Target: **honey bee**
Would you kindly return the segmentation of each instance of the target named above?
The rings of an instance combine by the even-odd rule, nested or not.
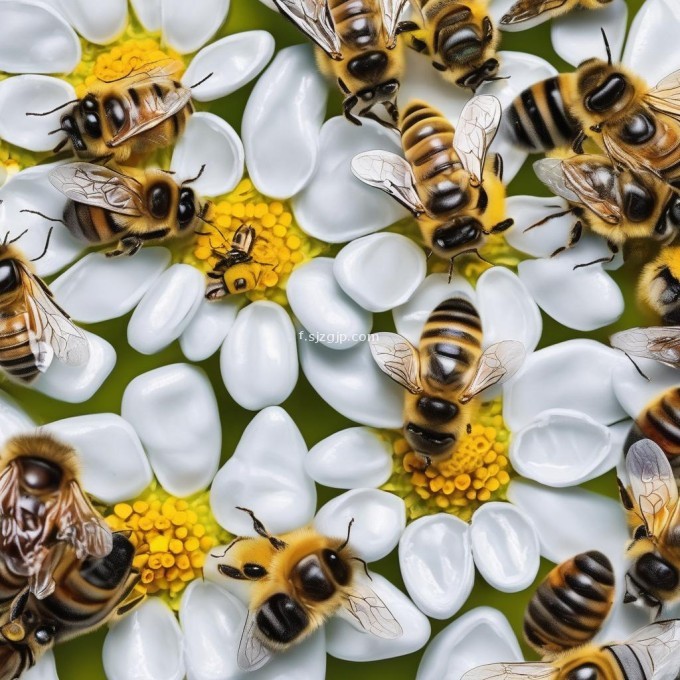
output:
[[[478,312],[468,300],[462,297],[454,297],[443,302],[432,312],[424,327],[418,349],[397,333],[381,332],[373,335],[369,341],[374,359],[383,372],[406,389],[404,413],[404,435],[412,450],[428,465],[433,461],[443,461],[451,457],[464,431],[468,430],[477,405],[473,398],[484,390],[508,379],[520,369],[525,357],[525,349],[521,342],[509,340],[492,345],[482,352],[482,327]]]
[[[658,314],[664,324],[672,326],[680,326],[680,246],[664,247],[657,257],[643,268],[638,285],[637,293],[640,301]],[[670,208],[675,218],[680,220],[680,201],[676,200]]]
[[[229,578],[253,582],[249,611],[238,652],[238,664],[244,670],[255,670],[265,664],[275,652],[286,650],[300,642],[323,625],[328,618],[338,615],[358,629],[384,639],[395,639],[403,633],[401,625],[370,586],[368,572],[364,575],[352,562],[364,562],[348,549],[351,521],[345,539],[322,536],[312,528],[305,528],[278,537],[270,535],[251,510],[239,508],[252,516],[254,529],[259,538],[238,537],[230,544],[222,557],[229,560],[218,564],[218,572]]]
[[[208,209],[210,204],[200,205],[195,193],[189,186],[197,177],[177,184],[168,173],[157,169],[138,170],[133,168],[115,170],[104,166],[80,162],[55,167],[48,177],[53,186],[70,199],[65,208],[64,224],[75,237],[91,243],[118,243],[116,248],[106,253],[108,257],[123,255],[135,255],[145,242],[166,240],[194,232]]]
[[[47,286],[34,272],[28,259],[13,245],[22,235],[10,241],[7,236],[0,248],[0,365],[7,375],[23,383],[29,383],[49,367],[54,356],[66,364],[75,366],[84,364],[89,359],[89,344],[83,333],[71,323],[68,316],[55,302]],[[43,256],[50,242],[48,237]]]
[[[361,125],[358,116],[371,119],[392,128],[398,119],[397,96],[404,67],[403,45],[397,43],[399,28],[399,16],[409,0],[273,0],[279,11],[318,46],[317,63],[323,74],[335,80],[345,97],[343,107],[345,117],[354,124]],[[377,114],[375,110],[380,103],[387,113],[387,120]]]
[[[45,433],[15,437],[7,442],[0,456],[0,544],[1,558],[12,573],[27,578],[30,592],[40,599],[47,597],[55,590],[55,572],[67,546],[71,546],[78,560],[87,556],[104,557],[112,551],[112,532],[87,498],[80,485],[76,451]]]
[[[501,26],[510,26],[529,21],[534,22],[538,20],[542,21],[563,15],[575,9],[601,9],[610,4],[613,0],[517,0],[500,20]]]
[[[466,253],[477,253],[487,235],[501,232],[512,226],[513,220],[505,218],[505,189],[502,182],[502,158],[496,154],[487,158],[487,151],[496,133],[501,117],[501,105],[494,96],[475,96],[465,105],[456,129],[435,109],[420,101],[411,102],[402,113],[400,128],[405,158],[389,151],[375,150],[359,154],[352,160],[352,172],[362,181],[386,192],[411,211],[418,223],[424,242],[436,255],[453,263],[455,258]]]

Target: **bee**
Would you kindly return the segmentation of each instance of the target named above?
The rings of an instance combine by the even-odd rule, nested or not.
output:
[[[519,370],[525,358],[525,350],[522,343],[510,340],[497,343],[482,351],[482,330],[480,317],[474,306],[464,297],[454,297],[443,302],[431,313],[424,327],[418,349],[397,333],[381,332],[373,335],[369,341],[372,354],[381,370],[406,389],[404,412],[404,435],[412,450],[428,465],[432,462],[444,461],[451,457],[464,431],[470,431],[470,423],[478,404],[472,399],[487,388],[507,380]]]
[[[513,220],[505,218],[505,189],[502,182],[502,158],[498,155],[487,157],[488,149],[495,136],[501,117],[501,105],[494,96],[475,96],[465,105],[455,130],[446,118],[434,108],[420,101],[411,102],[403,112],[400,125],[401,137],[405,158],[385,150],[375,150],[359,154],[352,160],[352,172],[362,181],[386,192],[411,211],[418,223],[425,244],[438,256],[453,263],[455,258],[466,253],[477,253],[487,235],[501,232],[512,226]]]
[[[328,618],[339,615],[358,629],[384,639],[395,639],[403,633],[401,625],[370,586],[367,570],[365,577],[352,561],[364,562],[353,554],[348,546],[352,519],[345,539],[322,536],[312,528],[305,528],[278,537],[270,535],[250,509],[238,508],[251,515],[258,538],[240,537],[231,542],[221,559],[229,556],[228,561],[218,563],[218,571],[228,578],[252,582],[249,612],[238,650],[238,665],[245,670],[255,670],[265,664],[273,653],[286,650],[299,643],[323,625]]]
[[[659,315],[663,324],[674,326],[680,325],[680,246],[670,246],[662,249],[658,256],[652,261],[646,264],[641,273],[637,289],[638,298],[641,302]],[[675,218],[680,219],[680,201],[676,200],[671,208]]]
[[[109,257],[136,254],[145,242],[162,241],[191,233],[198,227],[209,207],[208,202],[201,206],[194,192],[188,185],[196,181],[196,177],[178,184],[167,172],[151,168],[144,170],[128,168],[118,170],[85,162],[79,162],[58,166],[50,172],[49,179],[53,186],[70,199],[65,208],[63,219],[65,225],[75,237],[88,242],[107,244],[117,241],[117,247],[105,254]]]
[[[610,4],[613,0],[517,0],[500,20],[500,26],[510,26],[530,21],[534,22],[538,20],[542,21],[560,16],[578,8],[594,10],[603,8]]]
[[[399,28],[399,16],[409,0],[273,0],[279,11],[318,46],[317,63],[323,74],[335,80],[345,97],[343,107],[345,117],[354,124],[362,125],[358,116],[374,120],[385,126],[393,127],[398,117],[397,96],[404,67],[403,45],[397,43]],[[382,105],[387,114],[387,120],[376,113],[377,105]]]
[[[15,437],[8,440],[0,455],[0,551],[6,567],[15,574],[27,578],[30,590],[40,600],[51,594],[55,587],[55,572],[67,546],[71,546],[79,560],[87,556],[104,557],[110,553],[112,546],[111,530],[87,498],[81,487],[76,451],[45,433]]]
[[[22,234],[11,241],[6,237],[0,248],[0,366],[8,376],[22,383],[29,383],[49,367],[54,356],[66,364],[75,366],[85,364],[89,357],[89,344],[82,331],[72,324],[67,314],[56,304],[48,287],[34,272],[29,260],[12,244],[21,238]],[[48,250],[49,235],[43,254],[32,261],[40,259]]]

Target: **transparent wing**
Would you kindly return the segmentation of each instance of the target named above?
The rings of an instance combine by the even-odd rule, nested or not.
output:
[[[680,326],[660,327],[634,328],[619,332],[611,336],[610,341],[611,346],[633,356],[655,360],[676,368],[680,368]]]
[[[134,217],[138,217],[147,212],[144,206],[143,198],[133,185],[133,181],[125,176],[106,167],[83,162],[77,162],[57,167],[49,173],[49,179],[53,186],[70,199],[77,202],[105,209],[115,213]]]
[[[256,235],[255,228],[245,225],[243,225],[237,229],[232,239],[231,246],[235,249],[247,253],[249,253],[253,245]]]
[[[459,399],[460,403],[465,403],[484,390],[496,384],[504,382],[514,375],[523,365],[526,355],[526,349],[520,341],[509,340],[493,344],[486,349],[479,360],[476,372],[467,388]]]
[[[500,102],[496,97],[489,95],[479,95],[471,98],[467,103],[461,113],[454,135],[453,146],[465,170],[479,183],[483,178],[483,170],[487,152],[496,134],[501,119],[502,109]]]
[[[356,574],[352,585],[344,594],[345,600],[343,606],[345,616],[343,618],[350,621],[357,628],[383,639],[394,639],[400,637],[403,633],[402,627],[386,605],[370,586],[370,579],[362,574]]]
[[[387,332],[373,334],[369,342],[371,352],[377,364],[388,376],[414,394],[422,392],[422,384],[420,380],[420,360],[418,350],[399,334]]]
[[[265,647],[256,635],[257,625],[256,619],[257,611],[249,611],[239,645],[237,660],[238,664],[241,669],[249,671],[259,669],[269,661],[271,657],[271,651]]]
[[[626,647],[628,652],[634,655],[634,661],[642,671],[642,676],[649,680],[676,680],[680,664],[680,620],[670,620],[651,624],[639,630],[623,645],[617,645],[612,648],[615,654],[620,647]]]
[[[676,118],[680,118],[680,70],[672,73],[664,78],[653,88],[649,91],[645,97],[646,101],[652,109],[669,115]]]
[[[480,666],[467,672],[462,676],[461,680],[526,680],[527,678],[544,679],[556,677],[558,673],[558,668],[552,664],[543,662],[531,662],[525,663],[520,662],[516,663],[497,663]]]
[[[360,180],[389,194],[403,205],[417,217],[426,212],[425,208],[421,201],[416,189],[416,181],[409,163],[402,157],[394,153],[381,150],[374,150],[356,155],[352,160],[351,167],[353,174]]]
[[[274,3],[281,13],[294,23],[297,27],[332,58],[338,60],[342,58],[340,41],[337,35],[328,6],[328,0],[274,0]]]
[[[499,21],[500,25],[510,25],[520,23],[537,17],[547,13],[546,19],[560,10],[571,0],[518,0]]]
[[[649,536],[659,536],[668,523],[678,502],[678,489],[671,466],[662,449],[649,439],[643,439],[632,445],[628,450],[626,457],[626,468],[629,476],[631,496],[646,526]]]
[[[166,57],[156,61],[136,66],[125,76],[114,81],[103,81],[106,82],[120,82],[127,86],[133,82],[137,86],[156,81],[160,79],[176,79],[181,73],[184,68],[183,62],[170,57]]]
[[[573,190],[579,198],[579,202],[585,206],[608,223],[617,224],[622,221],[621,200],[618,184],[618,176],[612,164],[604,157],[592,155],[583,155],[562,161],[562,170],[567,186]]]
[[[533,167],[535,173],[539,180],[543,182],[555,195],[561,197],[570,202],[575,203],[580,203],[580,198],[572,189],[567,186],[562,169],[562,160],[557,158],[545,158],[534,162]]]
[[[404,10],[405,6],[408,4],[409,0],[380,0],[382,11],[384,28],[385,30],[386,42],[389,47],[393,47],[396,42],[396,33],[399,22],[399,18]]]

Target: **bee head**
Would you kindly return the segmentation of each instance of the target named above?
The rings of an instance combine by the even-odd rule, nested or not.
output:
[[[628,574],[629,580],[638,592],[630,595],[638,595],[646,604],[658,605],[659,601],[664,601],[677,590],[680,583],[680,575],[677,568],[656,552],[646,552],[638,557]]]
[[[227,268],[223,275],[224,285],[230,294],[236,294],[248,292],[254,289],[260,280],[261,266],[254,262],[237,264]]]
[[[636,93],[636,88],[628,74],[605,61],[597,59],[592,59],[580,65],[577,74],[577,88],[581,95],[586,112],[597,120],[606,120],[620,113],[633,103]]]
[[[483,226],[479,220],[471,216],[465,215],[460,215],[452,219],[435,229],[432,236],[432,244],[435,249],[445,257],[450,257],[464,250],[472,247],[479,242],[483,235]]]

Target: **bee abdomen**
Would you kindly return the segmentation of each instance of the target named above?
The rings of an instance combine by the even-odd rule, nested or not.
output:
[[[378,36],[378,30],[375,19],[375,14],[367,0],[329,0],[329,6],[337,33],[344,43],[359,49],[365,48],[375,43]]]
[[[0,319],[2,330],[0,334],[0,367],[10,375],[24,382],[31,382],[39,373],[32,347],[25,315],[22,313],[9,318]]]
[[[655,402],[643,412],[636,422],[637,426],[644,436],[657,443],[669,457],[680,454],[680,388],[670,388]]]
[[[612,565],[606,556],[596,550],[578,555],[554,568],[540,585],[528,606],[525,614],[523,631],[527,643],[540,653],[558,653],[589,642],[600,629],[612,606],[615,583]]]
[[[94,207],[70,201],[67,205],[64,214],[64,221],[71,234],[79,239],[92,243],[105,243],[116,239],[126,229],[117,223],[115,214],[102,208]]]

